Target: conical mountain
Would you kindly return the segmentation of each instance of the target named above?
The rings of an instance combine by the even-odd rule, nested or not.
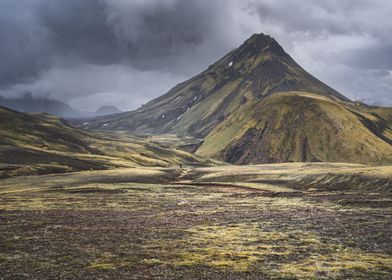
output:
[[[346,98],[308,73],[294,61],[272,37],[262,34],[255,34],[239,47],[225,56],[202,73],[178,85],[162,96],[151,101],[137,110],[105,118],[86,124],[86,128],[99,129],[115,129],[126,130],[141,134],[150,134],[171,133],[187,135],[203,138],[218,124],[227,117],[250,102],[261,99],[278,92],[297,91],[310,92],[342,100],[349,101]]]
[[[189,80],[178,85],[164,95],[151,101],[141,108],[135,111],[112,116],[88,123],[84,128],[129,130],[134,133],[147,134],[170,133],[188,135],[204,139],[195,154],[210,157],[237,164],[255,164],[259,163],[315,161],[348,162],[370,164],[392,164],[392,109],[371,107],[353,102],[320,81],[307,72],[294,61],[272,37],[261,34],[253,36],[237,49],[231,52],[200,74]]]

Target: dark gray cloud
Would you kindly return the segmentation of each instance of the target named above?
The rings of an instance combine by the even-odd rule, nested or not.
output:
[[[365,48],[350,50],[342,52],[339,58],[342,62],[348,65],[362,69],[392,69],[392,45],[386,46],[380,45],[382,46],[377,46]]]
[[[143,70],[161,70],[179,74],[189,74],[200,70],[201,66],[205,66],[206,62],[224,55],[225,51],[229,50],[247,37],[233,25],[229,28],[228,24],[234,22],[235,8],[231,9],[231,1],[219,0],[212,1],[208,0],[189,1],[181,0],[157,0],[137,1],[117,0],[115,1],[106,1],[107,25],[111,28],[120,48],[133,67],[139,68]]]
[[[162,94],[175,84],[197,73],[241,43],[253,33],[268,33],[275,37],[292,56],[305,68],[349,97],[392,105],[392,40],[390,36],[392,7],[390,0],[338,0],[324,1],[304,0],[300,2],[293,0],[122,0],[1,0],[0,16],[0,94],[11,96],[27,90],[36,95],[47,95],[68,102],[81,109],[94,109],[103,104],[116,105],[123,109],[134,108],[154,97]]]
[[[35,12],[39,23],[49,32],[48,41],[53,46],[57,57],[71,59],[72,63],[78,62],[79,63],[85,62],[95,64],[109,65],[121,62],[121,56],[111,30],[106,23],[106,18],[105,5],[96,0],[69,0],[65,1],[61,0],[54,0],[46,1],[40,0]]]
[[[52,47],[47,40],[48,32],[43,26],[39,24],[35,16],[33,7],[26,1],[19,1],[5,0],[1,2],[0,17],[0,89],[19,83],[30,82],[39,77],[42,72],[49,68],[50,64],[50,59]]]

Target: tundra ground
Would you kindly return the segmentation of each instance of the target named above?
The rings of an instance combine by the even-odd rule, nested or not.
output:
[[[392,279],[392,196],[387,187],[390,168],[369,168],[361,166],[327,165],[293,165],[203,168],[190,170],[168,169],[128,169],[113,171],[98,171],[16,178],[3,180],[0,189],[0,279]],[[329,169],[330,180],[346,180],[346,188],[335,189],[317,188],[311,182],[327,180],[316,179],[322,169]],[[370,181],[377,174],[379,189],[351,187],[347,177],[360,184],[359,176],[366,176]],[[317,176],[311,180],[309,176]]]

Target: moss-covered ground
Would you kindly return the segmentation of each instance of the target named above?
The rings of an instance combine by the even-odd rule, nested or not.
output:
[[[251,185],[217,184],[182,182],[178,170],[155,170],[138,177],[124,171],[120,172],[106,171],[93,172],[88,181],[84,173],[53,175],[42,177],[23,177],[6,180],[0,190],[0,279],[392,279],[392,195],[387,192],[369,192],[350,190],[304,190],[260,184],[257,188]]]

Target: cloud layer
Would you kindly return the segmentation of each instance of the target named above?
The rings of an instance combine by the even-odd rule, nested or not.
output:
[[[2,0],[0,14],[0,94],[14,96],[30,90],[35,95],[43,95],[69,102],[78,109],[94,110],[101,105],[116,105],[122,109],[132,109],[154,97],[159,96],[177,83],[196,74],[234,48],[238,46],[251,34],[263,32],[274,36],[293,57],[306,69],[350,98],[392,105],[392,39],[389,34],[392,29],[392,3],[388,0],[339,0],[323,1],[305,0],[300,2],[292,0],[196,0],[23,0]]]

